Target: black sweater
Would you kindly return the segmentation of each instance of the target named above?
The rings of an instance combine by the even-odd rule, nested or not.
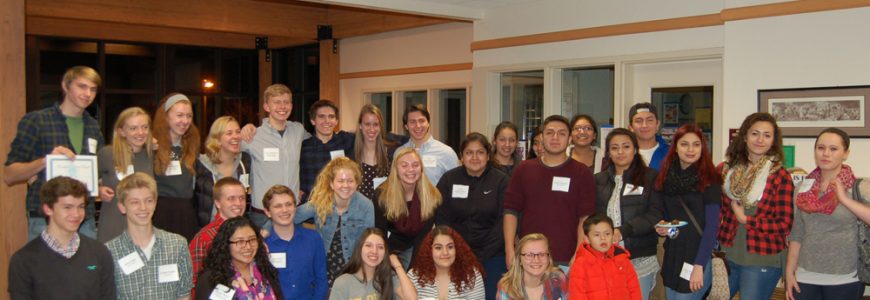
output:
[[[76,253],[69,259],[49,248],[42,238],[38,237],[32,240],[14,254],[11,259],[8,274],[10,299],[116,299],[116,290],[114,278],[114,266],[111,254],[104,245],[94,240],[80,235],[80,245]]]
[[[437,186],[442,196],[442,203],[436,212],[435,224],[440,225],[448,225],[458,232],[466,241],[480,261],[504,255],[503,214],[504,195],[511,178],[499,169],[491,165],[486,168],[479,178],[470,176],[464,166],[460,166],[445,173],[441,178]],[[453,197],[453,185],[463,185],[468,186],[468,195],[464,198]]]
[[[631,169],[625,171],[622,176],[623,184],[619,199],[621,216],[621,224],[618,228],[622,234],[626,249],[630,252],[632,258],[656,255],[658,238],[654,228],[658,221],[663,219],[661,208],[657,201],[653,201],[650,197],[657,197],[658,194],[653,193],[657,172],[648,168],[645,173],[642,193],[638,194],[625,189],[626,185],[630,183]],[[609,200],[615,187],[615,168],[612,164],[607,169],[595,174],[596,190],[596,212],[606,214]]]

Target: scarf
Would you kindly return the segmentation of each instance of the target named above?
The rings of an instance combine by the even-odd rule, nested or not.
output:
[[[674,159],[671,165],[668,169],[663,186],[663,192],[668,195],[680,195],[692,192],[698,192],[699,174],[697,167],[693,164],[683,170],[678,159]]]
[[[251,272],[252,282],[248,285],[237,270],[231,280],[231,284],[235,290],[235,294],[234,299],[247,300],[276,300],[274,292],[271,287],[269,282],[267,280],[263,280],[263,276],[257,267],[256,263],[252,263],[251,267],[252,271]]]
[[[746,207],[754,207],[760,199],[763,194],[767,179],[770,173],[779,170],[782,165],[771,156],[765,156],[754,163],[740,164],[731,168],[726,164],[726,169],[724,170],[726,183],[724,185],[726,195],[732,199],[739,200]]]
[[[805,177],[807,179],[815,179],[809,191],[803,193],[799,193],[795,202],[798,208],[807,213],[822,213],[828,215],[832,214],[838,204],[835,190],[836,186],[833,180],[839,180],[847,190],[852,188],[856,179],[851,169],[848,165],[843,164],[841,170],[836,176],[828,185],[823,192],[820,187],[821,183],[821,171],[817,166],[810,174]]]

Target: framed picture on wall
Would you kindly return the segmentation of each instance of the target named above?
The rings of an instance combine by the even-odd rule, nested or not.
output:
[[[851,86],[847,87],[826,87],[758,90],[758,111],[763,112],[768,112],[777,118],[777,122],[785,137],[814,137],[825,128],[832,127],[837,127],[847,132],[850,136],[859,137],[870,137],[870,109],[866,102],[870,97],[870,86]]]
[[[680,103],[676,102],[674,103],[667,103],[663,104],[663,123],[666,125],[679,125],[679,109]]]

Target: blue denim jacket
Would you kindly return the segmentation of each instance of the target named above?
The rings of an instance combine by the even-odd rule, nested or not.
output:
[[[341,242],[342,250],[345,261],[349,261],[351,255],[358,238],[366,228],[374,226],[374,210],[373,203],[367,198],[359,192],[355,192],[352,197],[347,212],[342,216],[341,231]],[[298,207],[293,221],[298,224],[310,219],[314,218],[316,229],[320,235],[324,244],[324,250],[329,251],[330,245],[338,223],[338,217],[334,212],[326,217],[326,221],[322,224],[321,220],[316,215],[316,211],[309,201]]]

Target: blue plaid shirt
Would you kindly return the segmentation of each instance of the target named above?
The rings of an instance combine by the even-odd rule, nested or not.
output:
[[[302,142],[300,161],[300,190],[305,192],[301,200],[301,204],[307,202],[308,195],[313,188],[317,177],[321,170],[331,159],[330,151],[343,150],[345,156],[352,160],[354,159],[353,151],[354,147],[355,135],[345,131],[340,131],[335,133],[329,141],[324,143],[314,135]]]
[[[12,142],[5,166],[15,163],[28,163],[37,159],[42,158],[51,153],[56,146],[63,146],[75,152],[70,140],[65,116],[61,112],[60,107],[57,105],[28,113],[19,121],[15,138]],[[98,122],[89,113],[84,112],[82,116],[84,121],[82,148],[82,152],[78,154],[96,155],[98,149],[102,147],[104,143],[103,137]],[[34,182],[28,186],[26,200],[26,209],[32,215],[39,212],[39,192],[45,181],[45,169],[38,173]],[[86,209],[88,218],[93,217],[94,208],[92,200]],[[97,140],[95,149],[90,149],[88,139]]]

